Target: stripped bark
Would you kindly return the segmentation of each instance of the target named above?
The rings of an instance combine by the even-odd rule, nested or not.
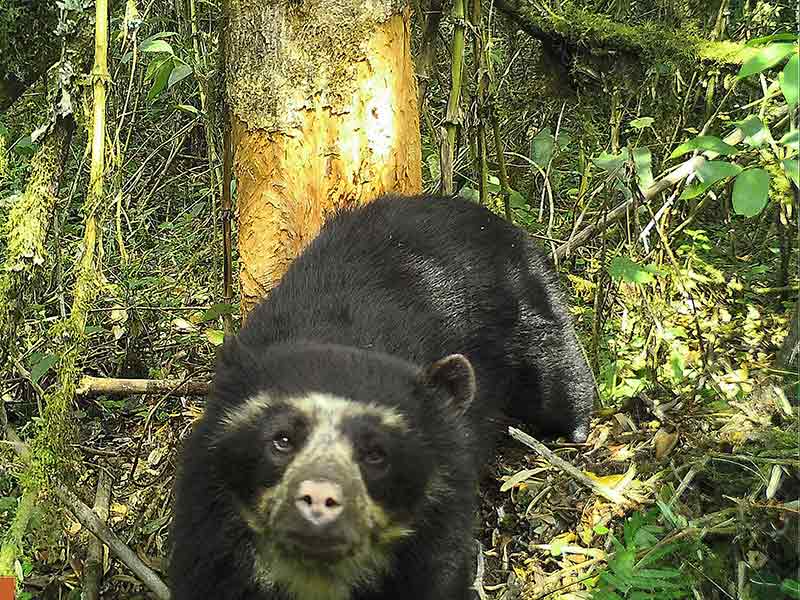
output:
[[[410,12],[400,1],[322,0],[311,5],[281,2],[265,3],[255,0],[230,0],[226,45],[226,90],[230,111],[238,195],[241,299],[243,315],[276,284],[292,260],[316,234],[330,213],[340,208],[361,204],[387,192],[418,193],[421,189],[421,149],[416,88],[411,51]]]

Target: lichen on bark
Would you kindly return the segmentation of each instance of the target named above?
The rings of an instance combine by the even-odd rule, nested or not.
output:
[[[355,64],[365,57],[366,44],[377,27],[399,13],[405,3],[398,0],[317,0],[264,2],[259,0],[230,0],[227,11],[229,20],[226,30],[226,93],[233,115],[248,127],[272,131],[284,131],[300,126],[302,120],[296,112],[309,108],[312,103],[329,108],[333,114],[343,109],[352,96],[357,79],[354,75]]]

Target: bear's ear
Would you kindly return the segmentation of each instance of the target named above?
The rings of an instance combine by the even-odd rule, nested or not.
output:
[[[450,400],[449,406],[460,416],[464,414],[471,404],[476,393],[476,380],[474,370],[470,362],[463,354],[451,354],[433,363],[423,371],[422,380],[425,384],[443,391],[447,394]]]

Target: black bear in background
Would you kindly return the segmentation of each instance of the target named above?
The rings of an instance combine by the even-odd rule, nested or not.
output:
[[[475,551],[473,539],[478,476],[490,456],[504,414],[524,421],[540,435],[564,434],[577,443],[586,440],[594,394],[593,377],[581,351],[556,276],[527,234],[477,204],[452,198],[386,196],[368,205],[336,214],[290,267],[280,283],[250,315],[238,337],[226,341],[218,362],[214,388],[203,419],[186,443],[177,487],[170,577],[175,600],[465,600],[472,597]]]

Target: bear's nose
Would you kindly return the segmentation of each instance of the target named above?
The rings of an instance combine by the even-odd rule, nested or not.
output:
[[[322,527],[335,521],[344,510],[342,489],[340,485],[329,481],[304,480],[298,484],[295,505],[304,519],[315,526]]]

